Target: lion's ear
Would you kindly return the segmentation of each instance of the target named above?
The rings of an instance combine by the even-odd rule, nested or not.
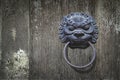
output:
[[[59,36],[59,40],[60,39],[62,43],[66,43],[67,42],[67,38],[64,34],[60,34]]]
[[[98,28],[95,26],[93,33],[92,40],[91,38],[91,43],[95,44],[98,38]]]
[[[67,41],[67,37],[65,35],[61,40],[62,43],[66,43]]]
[[[96,26],[94,29],[94,32],[92,33],[97,34],[100,32],[98,32],[98,28]]]
[[[60,26],[59,31],[59,39],[60,39],[62,43],[66,43],[67,41],[67,37],[65,36],[64,29],[62,26]]]
[[[92,36],[91,43],[95,44],[97,40],[94,36],[93,38]]]

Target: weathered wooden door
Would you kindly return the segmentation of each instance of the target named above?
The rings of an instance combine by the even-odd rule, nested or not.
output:
[[[0,60],[1,61],[0,66],[0,76],[1,80],[10,80],[8,79],[15,80],[29,80],[83,80],[120,80],[120,20],[120,0],[0,0],[0,33],[1,31],[0,40],[1,46],[0,50],[1,55]],[[64,45],[61,43],[58,37],[58,29],[60,21],[64,15],[71,13],[72,12],[84,12],[93,16],[96,20],[99,31],[99,37],[96,45],[95,45],[97,52],[97,57],[95,66],[91,71],[84,73],[83,72],[79,73],[77,72],[67,65],[63,57],[62,53]],[[90,53],[90,49],[89,49],[85,51],[73,50],[70,51],[69,56],[73,63],[84,64],[88,62],[89,61]]]

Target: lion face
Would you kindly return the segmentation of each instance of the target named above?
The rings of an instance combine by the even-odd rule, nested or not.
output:
[[[70,45],[68,45],[72,48],[85,48],[89,46],[88,41],[90,41],[92,43],[96,43],[96,41],[98,37],[97,38],[98,34],[98,28],[96,26],[95,20],[90,16],[86,14],[80,13],[73,13],[69,14],[62,19],[59,30],[60,34],[59,32],[59,37],[63,43],[70,42]]]

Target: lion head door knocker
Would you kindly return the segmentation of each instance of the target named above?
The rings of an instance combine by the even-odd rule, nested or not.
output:
[[[95,60],[96,56],[96,52],[94,46],[91,44],[95,44],[98,37],[98,29],[96,25],[96,23],[92,16],[89,15],[84,13],[74,12],[76,13],[71,13],[66,16],[64,16],[61,22],[59,30],[59,36],[60,40],[64,43],[66,43],[63,51],[64,55],[64,58],[67,63],[73,68],[77,70],[84,71],[88,70],[91,65],[92,65]],[[68,47],[70,47],[72,49],[78,48],[81,49],[85,49],[89,47],[90,46],[91,46],[93,51],[93,55],[91,61],[87,64],[82,66],[78,66],[71,63],[68,57]]]

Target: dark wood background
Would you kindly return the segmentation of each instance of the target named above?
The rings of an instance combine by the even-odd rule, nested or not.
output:
[[[54,80],[120,80],[120,0],[0,0],[0,80]],[[96,44],[95,45],[97,52],[97,57],[95,67],[90,71],[86,73],[79,73],[70,68],[66,63],[63,58],[62,52],[64,45],[65,44],[62,44],[58,38],[58,29],[60,21],[64,15],[66,15],[71,12],[84,12],[93,16],[96,20],[99,30],[99,37]],[[74,50],[70,50],[69,56],[73,63],[78,64],[84,64],[88,62],[89,61],[90,53],[90,49],[84,51]]]

